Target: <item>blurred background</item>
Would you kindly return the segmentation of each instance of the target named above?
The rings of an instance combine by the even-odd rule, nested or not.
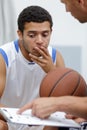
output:
[[[28,6],[33,5],[38,5],[42,7],[43,7],[49,11],[53,19],[53,30],[51,39],[50,43],[51,45],[59,50],[63,56],[65,61],[66,67],[72,68],[79,72],[85,79],[87,82],[87,40],[86,36],[87,32],[87,23],[83,24],[79,23],[76,19],[72,17],[70,13],[66,13],[64,4],[61,3],[60,0],[0,0],[0,45],[1,45],[16,39],[17,37],[17,20],[18,16],[22,9]]]

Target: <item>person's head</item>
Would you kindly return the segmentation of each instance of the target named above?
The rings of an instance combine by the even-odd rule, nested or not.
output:
[[[24,46],[26,51],[29,52],[33,53],[33,54],[37,55],[39,54],[35,54],[34,49],[36,47],[43,46],[47,48],[49,43],[52,30],[53,23],[52,18],[49,12],[45,9],[39,6],[30,6],[28,7],[27,7],[24,9],[22,11],[19,15],[18,20],[18,35],[20,40],[22,41],[23,45]]]
[[[43,8],[39,6],[30,6],[28,7],[27,7],[24,9],[23,10],[19,15],[18,20],[18,28],[23,34],[23,32],[25,28],[25,24],[28,23],[33,22],[38,23],[42,23],[46,21],[48,21],[50,25],[50,28],[52,28],[53,24],[51,16],[48,11]]]
[[[61,2],[65,4],[66,10],[67,12],[71,12],[72,16],[79,20],[82,24],[83,23],[87,22],[87,0],[60,0]]]

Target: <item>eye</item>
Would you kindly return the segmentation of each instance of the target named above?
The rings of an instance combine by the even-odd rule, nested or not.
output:
[[[31,38],[34,38],[35,36],[35,34],[34,33],[30,33],[27,35]]]
[[[41,35],[44,37],[48,37],[49,36],[49,32],[46,32]]]

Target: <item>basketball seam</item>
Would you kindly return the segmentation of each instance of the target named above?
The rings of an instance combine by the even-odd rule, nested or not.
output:
[[[74,94],[78,88],[79,87],[80,79],[80,74],[78,80],[78,81],[76,86],[74,90],[71,95],[75,95]]]
[[[50,92],[48,96],[49,97],[50,97],[57,84],[58,84],[63,77],[69,73],[70,73],[74,70],[71,70],[67,72],[61,77],[59,79],[53,86],[53,87]]]

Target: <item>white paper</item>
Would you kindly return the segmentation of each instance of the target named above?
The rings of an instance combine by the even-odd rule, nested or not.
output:
[[[8,122],[20,124],[35,125],[52,126],[68,127],[72,127],[79,128],[80,126],[79,124],[70,119],[66,119],[65,117],[65,113],[63,112],[56,112],[52,114],[51,115],[49,118],[45,119],[41,119],[36,117],[32,115],[31,110],[31,109],[28,110],[24,112],[20,115],[21,114],[17,114],[18,108],[0,108],[0,112]]]

